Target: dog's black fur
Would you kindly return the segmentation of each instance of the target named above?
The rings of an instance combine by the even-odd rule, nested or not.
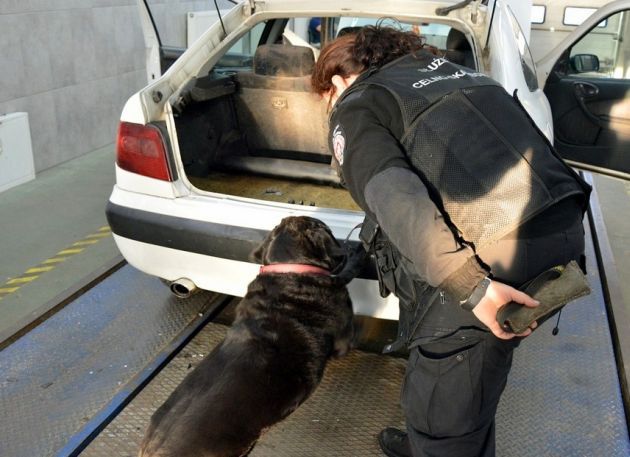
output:
[[[263,431],[286,417],[305,401],[318,385],[329,357],[344,354],[349,350],[352,334],[352,307],[346,287],[347,279],[311,274],[280,273],[259,275],[249,286],[247,294],[237,306],[235,320],[224,341],[192,372],[185,379],[153,416],[141,447],[140,457],[240,457],[248,454]],[[275,228],[251,256],[261,264],[296,263],[315,265],[332,271],[343,265],[346,254],[323,221],[308,217],[287,217]]]

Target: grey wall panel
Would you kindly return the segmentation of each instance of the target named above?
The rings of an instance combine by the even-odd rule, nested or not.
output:
[[[24,94],[36,94],[51,90],[55,87],[53,83],[53,71],[52,62],[55,58],[54,45],[55,35],[52,30],[46,14],[36,13],[9,16],[17,24],[21,24],[21,31],[19,37],[22,52],[25,76],[21,83]]]
[[[0,0],[0,108],[0,113],[24,111],[29,113],[35,167],[38,172],[114,142],[120,113],[127,98],[146,84],[144,42],[135,0]]]
[[[119,38],[116,37],[115,20],[116,15],[121,14],[131,14],[133,11],[124,10],[120,7],[115,8],[107,7],[91,8],[92,22],[92,31],[94,51],[98,57],[94,65],[94,71],[103,77],[110,77],[115,75],[119,72],[116,63],[118,54],[121,52],[118,42]],[[140,31],[138,29],[139,37],[135,37],[131,40],[137,54],[141,55],[141,59],[138,63],[139,67],[144,67],[144,52],[140,45],[144,42]],[[138,14],[133,14],[137,21],[137,28],[140,29]],[[120,38],[121,41],[129,38],[124,36]]]
[[[117,113],[116,122],[117,122],[123,107],[128,98],[141,88],[147,84],[146,78],[146,72],[144,68],[121,75],[117,79],[118,88],[117,92],[120,98],[116,103],[114,107]]]
[[[100,74],[98,62],[103,58],[96,53],[95,23],[100,21],[100,17],[95,17],[92,13],[93,9],[76,9],[71,11],[68,15],[71,26],[72,60],[75,83],[102,78],[107,75]]]
[[[127,99],[145,84],[146,75],[143,68],[132,72],[70,86],[0,103],[0,113],[21,111],[28,112],[36,170],[40,171],[84,154],[92,150],[114,142],[120,114]]]
[[[48,49],[51,56],[51,69],[54,89],[69,86],[77,83],[77,79],[75,73],[74,61],[80,57],[76,55],[78,34],[72,32],[79,24],[72,22],[77,16],[74,10],[61,10],[45,13],[47,25],[49,33],[49,41],[44,44]]]
[[[32,96],[27,98],[28,109],[30,122],[33,150],[40,153],[34,154],[35,164],[35,170],[41,170],[46,169],[66,160],[57,147],[57,139],[59,135],[53,92],[49,91]]]
[[[35,167],[38,172],[114,142],[120,114],[126,99],[146,84],[145,49],[136,0],[0,0],[0,113],[23,111],[29,112]],[[164,43],[184,47],[186,43],[186,12],[213,9],[213,2],[204,0],[149,0],[155,8],[154,14]],[[234,5],[226,0],[218,0],[220,8],[229,8]]]
[[[1,4],[7,2],[7,5],[2,9],[0,9],[0,14],[39,12],[46,12],[80,8],[88,8],[92,7],[92,1],[88,0],[2,0]]]
[[[136,0],[92,0],[92,3],[95,8],[101,7],[124,6],[130,6],[130,5],[135,7],[136,3]]]
[[[23,96],[26,89],[23,85],[25,74],[24,60],[20,43],[20,36],[22,33],[21,24],[16,21],[10,16],[4,16],[0,15],[0,48],[2,51],[0,55],[1,62],[0,67],[0,102]]]
[[[114,22],[112,31],[116,50],[116,73],[120,74],[136,70],[145,66],[145,52],[144,41],[137,9],[134,5],[133,7],[120,7],[112,8],[114,11]]]
[[[93,103],[93,98],[87,88],[87,84],[80,84],[61,88],[53,92],[57,126],[59,133],[56,146],[59,151],[51,151],[51,160],[62,162],[81,155],[79,149],[87,151],[94,149],[91,139],[98,133],[90,129],[93,128],[89,107]]]

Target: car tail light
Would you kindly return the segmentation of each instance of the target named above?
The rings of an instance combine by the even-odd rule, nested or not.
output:
[[[171,174],[168,166],[166,150],[164,139],[160,131],[157,127],[150,125],[144,125],[125,122],[121,122],[119,126],[117,142],[117,163],[122,169],[145,176],[166,181],[172,181]]]

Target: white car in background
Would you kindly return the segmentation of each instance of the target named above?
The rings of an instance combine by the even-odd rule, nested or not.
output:
[[[150,84],[129,99],[122,112],[118,140],[115,186],[106,211],[116,242],[125,259],[137,269],[168,281],[175,293],[185,297],[194,287],[242,297],[259,266],[247,261],[249,253],[282,218],[292,215],[309,215],[325,221],[342,241],[364,217],[331,171],[327,139],[327,104],[311,93],[308,79],[319,50],[290,30],[296,18],[322,17],[322,44],[353,26],[376,22],[381,17],[395,18],[401,25],[422,34],[450,60],[483,72],[501,83],[509,93],[517,92],[518,98],[543,133],[571,163],[594,169],[612,168],[626,178],[630,172],[630,159],[622,153],[630,147],[630,80],[605,77],[597,57],[602,21],[615,25],[620,56],[628,46],[621,23],[630,9],[630,0],[615,1],[597,11],[535,66],[524,35],[507,2],[497,0],[457,1],[389,0],[366,2],[362,0],[273,0],[240,2],[197,39],[184,53],[161,45],[147,1],[139,0],[147,44]],[[356,314],[391,319],[399,317],[395,297],[380,298],[373,270],[368,264],[361,275],[350,284]],[[630,62],[620,59],[622,74],[629,74]],[[359,242],[355,231],[349,240]]]

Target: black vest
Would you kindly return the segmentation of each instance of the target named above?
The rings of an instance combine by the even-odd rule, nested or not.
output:
[[[435,204],[439,207],[452,228],[466,241],[478,248],[501,238],[558,201],[573,195],[581,195],[586,206],[589,187],[559,156],[519,103],[491,78],[423,51],[414,56],[408,55],[368,73],[343,94],[337,106],[349,95],[370,85],[378,85],[388,90],[399,104],[405,128],[403,137],[399,139],[412,166],[426,185]]]

